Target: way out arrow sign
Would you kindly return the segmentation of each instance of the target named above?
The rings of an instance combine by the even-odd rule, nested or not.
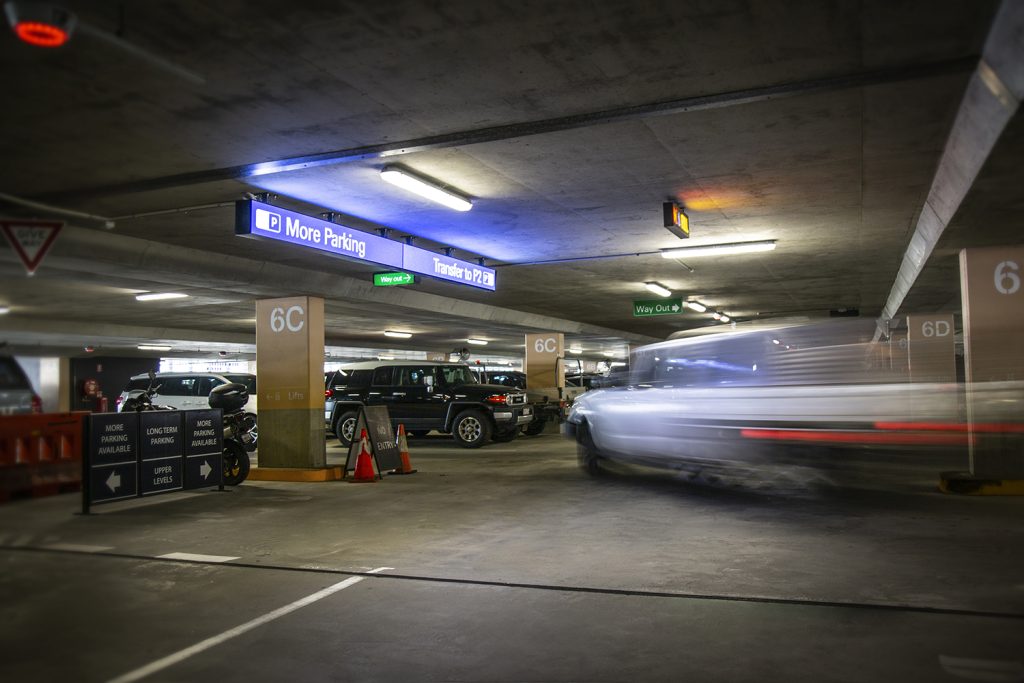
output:
[[[25,267],[29,276],[33,275],[35,271],[54,242],[64,223],[60,222],[27,220],[0,220],[0,228]]]
[[[643,317],[678,314],[683,310],[682,297],[651,300],[637,300],[633,301],[633,313],[634,317]]]
[[[212,468],[205,459],[200,467],[200,472],[204,480],[208,478],[209,475],[213,468]]]
[[[120,474],[113,471],[105,483],[112,492],[116,492],[121,485],[121,479]]]

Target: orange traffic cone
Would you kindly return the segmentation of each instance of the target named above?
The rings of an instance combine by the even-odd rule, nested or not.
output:
[[[400,451],[401,463],[401,468],[392,472],[394,474],[411,474],[417,471],[411,467],[406,435],[403,424],[399,424],[396,440]]]
[[[356,482],[372,482],[377,481],[368,447],[368,436],[366,430],[362,429],[360,437],[360,452],[357,457],[356,466],[353,477],[349,481]]]

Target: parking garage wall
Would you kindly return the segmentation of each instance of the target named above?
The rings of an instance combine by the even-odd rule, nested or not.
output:
[[[84,396],[84,385],[87,379],[95,379],[102,393],[108,400],[108,411],[116,411],[116,399],[127,385],[132,376],[145,373],[151,370],[157,371],[159,359],[118,357],[89,357],[71,359],[70,405],[72,410],[98,411],[99,407],[95,398]]]

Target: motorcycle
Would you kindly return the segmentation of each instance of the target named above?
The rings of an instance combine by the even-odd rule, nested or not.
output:
[[[248,393],[244,384],[236,383],[219,385],[211,391],[208,401],[211,408],[222,410],[224,432],[223,437],[223,484],[233,486],[241,484],[246,478],[250,470],[249,445],[254,449],[256,441],[256,417],[243,411],[248,399]]]
[[[149,384],[146,389],[139,394],[128,398],[124,401],[119,412],[168,411],[177,409],[172,406],[153,404],[153,398],[157,393],[161,385],[154,385],[156,378],[155,372],[151,370],[148,374],[149,378]]]

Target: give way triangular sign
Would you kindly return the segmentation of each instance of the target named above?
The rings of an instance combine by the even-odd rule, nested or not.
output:
[[[33,275],[35,271],[54,242],[64,222],[25,220],[0,220],[0,227],[8,241],[23,263],[29,276]]]

